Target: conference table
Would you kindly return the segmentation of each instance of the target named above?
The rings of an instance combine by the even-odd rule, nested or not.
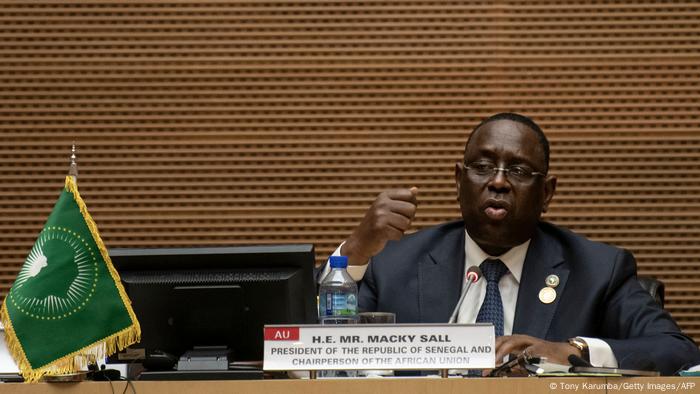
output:
[[[680,393],[685,394],[700,393],[700,377],[615,378],[597,377],[558,377],[554,378],[516,377],[504,378],[446,378],[379,378],[369,379],[271,380],[185,381],[134,381],[127,387],[125,381],[113,382],[45,383],[30,384],[16,383],[0,383],[0,394],[103,394],[122,393],[155,394],[199,394],[240,393],[263,394],[414,394],[498,393],[519,394],[629,393]]]

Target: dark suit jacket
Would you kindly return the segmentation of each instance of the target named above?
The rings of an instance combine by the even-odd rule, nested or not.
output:
[[[513,329],[513,334],[525,334],[552,341],[564,341],[577,335],[604,339],[611,347],[621,368],[639,368],[641,363],[653,361],[662,374],[669,375],[685,364],[700,362],[700,353],[693,340],[684,335],[667,312],[661,308],[636,280],[636,261],[628,251],[598,242],[594,242],[557,226],[541,222],[526,254],[519,290]],[[388,243],[382,252],[372,258],[359,289],[359,305],[362,310],[395,312],[399,323],[426,322],[447,322],[459,298],[464,275],[465,241],[463,220],[430,228]],[[540,303],[538,293],[545,285],[545,277],[554,273],[560,278],[555,301],[550,304]]]

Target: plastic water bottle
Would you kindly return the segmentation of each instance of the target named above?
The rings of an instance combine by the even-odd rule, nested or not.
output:
[[[359,320],[357,312],[357,303],[358,289],[356,284],[347,272],[347,256],[331,256],[329,261],[331,270],[322,281],[319,288],[319,320],[320,324],[328,325],[347,324],[356,324]],[[334,370],[317,372],[319,377],[353,377],[357,376],[357,371]]]
[[[351,324],[356,323],[358,319],[357,310],[357,298],[358,292],[357,285],[347,272],[347,256],[330,256],[330,263],[331,270],[321,282],[319,290],[319,320],[321,324]]]

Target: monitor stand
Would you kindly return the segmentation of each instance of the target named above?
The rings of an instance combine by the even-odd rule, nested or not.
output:
[[[191,350],[186,351],[179,359],[177,366],[178,371],[220,370],[224,371],[228,370],[230,350],[225,346],[196,346]]]
[[[204,346],[197,347],[184,353],[180,358],[177,364],[176,370],[164,371],[145,371],[140,374],[138,380],[254,380],[263,378],[263,371],[257,368],[252,368],[248,367],[244,368],[236,367],[232,368],[229,362],[230,350],[224,346]]]

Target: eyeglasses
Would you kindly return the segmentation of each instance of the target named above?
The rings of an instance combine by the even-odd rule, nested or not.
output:
[[[520,165],[512,165],[505,168],[499,167],[494,163],[486,161],[478,161],[468,164],[465,163],[465,168],[475,180],[485,181],[495,177],[498,172],[502,171],[507,178],[512,182],[527,183],[531,181],[538,176],[544,176],[544,173],[535,171],[526,166]]]

